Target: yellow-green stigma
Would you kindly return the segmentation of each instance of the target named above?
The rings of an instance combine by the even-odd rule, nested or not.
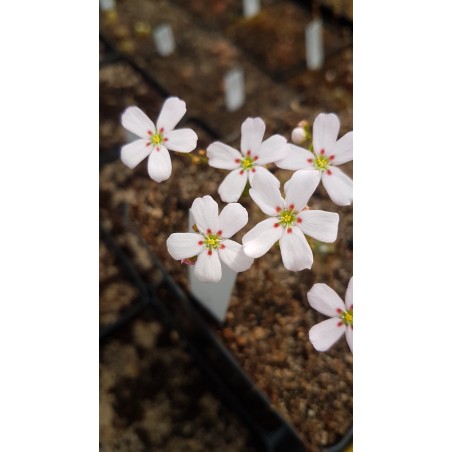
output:
[[[248,171],[254,166],[254,160],[252,157],[248,156],[240,160],[240,165],[243,170]]]
[[[204,245],[210,250],[219,248],[221,243],[220,244],[220,239],[219,235],[215,234],[209,234],[205,236],[204,241]]]
[[[285,228],[287,228],[293,225],[297,220],[296,214],[299,212],[294,212],[293,210],[289,210],[285,209],[286,210],[282,210],[280,214],[278,215],[279,223],[280,224]]]
[[[161,144],[164,140],[163,136],[159,133],[154,133],[150,138],[151,144],[154,144],[152,145],[157,146]]]
[[[330,158],[324,155],[318,155],[314,160],[313,165],[317,170],[324,171],[328,169],[330,165]]]
[[[344,325],[349,326],[353,326],[353,309],[351,309],[347,311],[343,311],[340,317],[341,320]]]

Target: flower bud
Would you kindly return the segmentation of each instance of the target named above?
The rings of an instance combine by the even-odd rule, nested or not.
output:
[[[300,127],[297,127],[292,130],[291,138],[293,143],[298,144],[300,144],[304,142],[306,138],[306,133],[305,129]]]

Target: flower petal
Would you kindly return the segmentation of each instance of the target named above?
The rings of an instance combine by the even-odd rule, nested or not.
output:
[[[146,145],[150,143],[148,140],[140,139],[133,142],[123,146],[121,150],[121,159],[124,164],[130,168],[133,169],[151,153],[153,147]]]
[[[218,252],[214,251],[209,256],[209,252],[206,250],[197,256],[198,257],[194,267],[194,275],[202,282],[218,282],[222,279],[222,274],[221,263],[219,257]]]
[[[255,227],[245,234],[242,240],[245,254],[250,257],[257,258],[265,254],[274,244],[274,243],[280,239],[283,233],[283,229],[274,218],[269,218],[259,223]],[[274,224],[278,224],[277,228]]]
[[[274,162],[285,158],[288,152],[287,140],[283,136],[279,135],[273,135],[264,141],[258,150],[255,154],[258,158],[256,161],[257,164],[262,165]]]
[[[162,127],[165,134],[172,131],[177,124],[185,114],[187,110],[186,107],[186,103],[180,99],[176,97],[172,97],[167,99],[163,105],[159,116],[157,120],[157,128],[159,131]]]
[[[291,233],[285,232],[281,238],[280,241],[281,254],[284,266],[287,270],[294,271],[300,271],[307,268],[310,269],[313,263],[313,256],[312,251],[306,239],[300,229],[294,226]]]
[[[313,125],[313,147],[316,154],[320,154],[321,150],[324,150],[326,155],[330,155],[333,148],[334,148],[337,138],[340,126],[339,118],[334,114],[329,114],[321,113],[316,118]]]
[[[224,240],[221,244],[225,247],[221,247],[218,251],[220,259],[231,269],[236,272],[242,272],[248,270],[251,266],[254,261],[254,259],[250,257],[246,256],[243,250],[243,246],[236,242],[231,240]]]
[[[320,182],[320,173],[316,170],[299,170],[293,174],[290,180],[286,183],[284,188],[286,195],[285,201],[287,206],[294,205],[295,210],[301,211],[307,204],[310,198]]]
[[[239,168],[242,157],[241,153],[232,147],[220,142],[215,142],[208,146],[207,151],[207,156],[209,160],[209,165],[216,168],[231,170]]]
[[[316,283],[307,294],[308,301],[312,308],[325,315],[338,318],[341,312],[345,311],[345,306],[342,300],[336,292],[327,285],[323,283]]]
[[[336,142],[331,151],[329,155],[334,155],[334,158],[332,162],[335,165],[339,165],[353,160],[353,132],[349,132]]]
[[[243,155],[247,155],[246,154],[248,150],[253,154],[257,154],[262,142],[265,130],[265,125],[264,121],[260,118],[247,118],[243,123],[241,129],[241,150]]]
[[[142,110],[135,106],[133,106],[126,109],[122,115],[121,120],[122,126],[131,132],[144,139],[148,139],[149,135],[148,130],[153,134],[155,133],[155,125],[151,120]]]
[[[226,176],[225,178],[218,188],[218,192],[223,202],[234,202],[238,201],[243,192],[245,188],[248,177],[247,172],[240,169],[236,169]]]
[[[183,129],[173,130],[166,134],[165,138],[168,139],[165,145],[169,150],[180,152],[191,152],[196,148],[198,137],[196,133],[191,129],[185,128]]]
[[[325,188],[330,197],[337,205],[342,206],[350,205],[353,199],[353,183],[352,179],[342,172],[339,168],[331,166],[328,171],[322,174],[322,181]]]
[[[273,177],[270,176],[268,171],[256,173],[252,179],[252,188],[248,191],[252,199],[253,199],[263,212],[270,216],[276,216],[280,210],[284,209],[284,201],[281,196],[279,188],[279,181]]]
[[[168,179],[171,175],[172,167],[171,161],[168,150],[164,146],[160,145],[158,150],[156,147],[151,154],[148,161],[148,172],[151,178],[157,182],[161,182]]]
[[[353,277],[351,277],[351,278],[348,285],[345,296],[345,305],[347,309],[350,309],[353,305]]]
[[[195,199],[190,210],[194,218],[195,223],[200,231],[206,235],[210,229],[211,233],[216,233],[218,230],[218,205],[214,199],[211,196],[207,195],[201,198],[199,197]]]
[[[287,146],[288,150],[287,156],[283,159],[275,162],[276,166],[283,169],[293,170],[308,169],[314,169],[313,165],[314,157],[313,153],[303,148],[289,143]]]
[[[174,233],[169,236],[166,242],[169,254],[175,259],[178,260],[189,258],[197,255],[206,248],[198,243],[202,241],[202,237],[200,234],[192,233]]]
[[[328,212],[320,210],[306,210],[297,215],[303,220],[299,226],[303,233],[317,240],[327,243],[331,243],[335,241],[337,237],[338,229],[339,215],[334,212]]]
[[[345,332],[347,342],[352,353],[353,353],[353,328],[347,326]]]
[[[317,351],[327,351],[332,345],[338,341],[340,337],[344,334],[345,330],[345,325],[336,318],[332,318],[323,321],[312,327],[309,332],[309,338],[312,344]]]
[[[219,229],[222,233],[222,238],[228,238],[232,236],[246,225],[248,221],[248,212],[241,204],[237,203],[230,203],[223,209],[219,216]]]
[[[277,177],[266,168],[258,165],[253,168],[255,170],[248,172],[248,175],[251,187],[253,183],[253,179],[256,174],[262,173],[266,173],[267,176],[273,179],[274,179],[274,184],[278,186],[278,191],[279,189],[280,183]]]

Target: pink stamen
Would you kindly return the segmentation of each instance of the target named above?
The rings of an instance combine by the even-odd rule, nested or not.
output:
[[[287,233],[292,233],[292,228],[288,228],[287,231]]]
[[[320,152],[321,155],[324,155],[325,154],[325,150],[323,148]]]
[[[343,311],[339,308],[337,308],[336,311],[338,314],[342,314]]]
[[[153,133],[149,130],[147,131],[148,135],[153,135]]]
[[[168,140],[168,138],[164,138],[164,142],[167,142]]]
[[[282,210],[281,207],[277,206],[275,210],[276,210],[277,214],[278,213]]]
[[[254,173],[256,172],[256,169],[254,168],[253,167],[251,171]]]
[[[199,245],[203,245],[203,241],[199,241],[198,244]]]
[[[295,206],[293,205],[295,204],[290,204],[289,207],[289,209],[293,210]]]
[[[328,169],[326,172],[327,175],[331,175],[332,174],[331,170]]]
[[[160,147],[157,147],[156,150],[159,151],[160,151]]]
[[[152,143],[148,142],[147,141],[146,146],[150,146],[151,144]]]
[[[339,327],[343,326],[343,323],[342,322],[338,322],[337,325]]]
[[[213,255],[212,254],[212,250],[209,250],[208,253],[209,256]]]
[[[242,170],[238,173],[241,175],[245,174],[244,173],[244,170]]]
[[[240,159],[235,159],[235,163],[240,163]]]
[[[251,151],[249,150],[247,150],[246,154],[249,156],[251,153]]]
[[[217,235],[220,236],[222,235],[222,230],[218,230],[220,231],[217,231]]]
[[[164,128],[162,126],[159,130],[160,133],[163,133],[164,132]]]
[[[258,156],[254,156],[254,160],[257,161],[258,160]]]
[[[207,234],[211,234],[212,233],[211,229],[207,229],[206,233],[207,231]]]
[[[279,227],[279,223],[275,223],[274,226],[274,228],[278,228]]]
[[[223,245],[222,243],[220,246],[220,249],[224,249],[225,247],[224,243]]]
[[[297,223],[300,223],[298,224],[302,223],[302,218],[298,217],[297,218]]]
[[[332,155],[329,157],[329,160],[333,160],[335,157],[336,156]]]
[[[312,162],[313,164],[313,159],[309,158],[308,160],[307,158],[307,162],[311,164]]]

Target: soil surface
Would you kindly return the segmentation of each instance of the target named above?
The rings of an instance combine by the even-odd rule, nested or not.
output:
[[[192,127],[199,136],[197,152],[186,155],[172,153],[173,171],[171,179],[159,185],[150,179],[144,162],[132,171],[115,159],[101,168],[101,222],[125,245],[143,277],[151,278],[153,267],[132,235],[121,229],[124,204],[130,207],[132,220],[146,241],[175,279],[185,290],[189,290],[187,268],[172,259],[166,251],[166,240],[171,233],[186,231],[188,210],[196,197],[210,194],[224,208],[216,190],[227,173],[205,165],[203,150],[218,138],[238,149],[241,123],[249,116],[261,116],[267,125],[266,137],[276,132],[290,138],[291,129],[302,119],[312,122],[319,112],[335,112],[341,119],[341,135],[352,129],[352,48],[334,49],[320,71],[289,70],[303,66],[297,50],[298,42],[275,37],[289,47],[286,52],[278,50],[279,65],[272,66],[272,59],[248,42],[247,35],[256,37],[256,23],[270,28],[273,8],[294,12],[285,16],[288,29],[308,13],[291,2],[263,2],[263,12],[251,20],[242,20],[236,1],[231,1],[230,16],[215,12],[222,2],[213,1],[207,14],[205,2],[160,1],[156,2],[118,0],[117,13],[101,16],[101,30],[119,48],[142,67],[172,95],[178,95],[186,101],[188,109],[184,127]],[[338,212],[340,216],[338,240],[328,246],[312,240],[314,262],[313,269],[295,273],[285,270],[277,247],[255,262],[249,271],[239,274],[225,324],[218,330],[218,334],[259,388],[267,394],[275,408],[294,426],[310,450],[315,451],[340,439],[352,422],[352,356],[342,339],[327,353],[316,352],[307,339],[309,328],[326,318],[310,308],[305,295],[315,282],[328,283],[342,298],[352,272],[352,207],[341,208],[332,203],[320,185],[310,202],[310,208]],[[199,403],[199,418],[193,416],[190,433],[180,434],[178,408],[171,408],[171,394],[179,393],[188,400],[186,415],[195,406],[185,386],[200,383],[189,383],[191,359],[170,337],[157,318],[139,319],[130,325],[131,332],[101,348],[101,439],[104,450],[190,450],[250,450],[246,433],[232,413],[218,415],[222,422],[216,427],[203,421],[202,409],[222,412],[223,408],[209,391],[206,403]],[[120,125],[119,115],[128,105],[138,105],[155,121],[165,97],[150,86],[125,62],[103,65],[100,72],[100,140],[102,153],[117,152],[130,138]],[[111,324],[140,297],[137,290],[118,269],[110,251],[101,243],[101,325]],[[136,383],[148,370],[160,352],[167,356],[167,368],[172,368],[174,379],[186,382],[162,387],[157,403],[151,388],[142,402],[136,402],[141,393],[134,390],[135,384],[152,387],[152,381]],[[236,112],[227,112],[224,105],[222,73],[238,65],[245,68],[247,103]],[[158,56],[152,42],[151,28],[164,21],[171,23],[177,43],[177,51],[166,59]],[[249,223],[234,239],[239,241],[244,234],[265,217],[251,199],[245,197],[239,201],[249,210]],[[268,166],[283,184],[293,173]],[[229,431],[237,442],[213,442],[213,438],[229,437]],[[138,406],[139,415],[127,413],[127,403]],[[149,341],[146,359],[140,341]],[[134,328],[142,329],[142,338],[137,342]],[[115,355],[122,356],[122,364],[113,365]],[[352,164],[341,167],[352,177]],[[340,30],[338,40],[346,41],[349,37]],[[205,12],[194,19],[195,7]],[[103,59],[108,51],[101,45],[100,55]],[[166,414],[158,415],[158,408],[166,407]],[[129,361],[132,375],[125,375]],[[265,32],[258,41],[265,45]],[[276,82],[282,73],[286,82]],[[209,14],[217,19],[208,24]],[[105,375],[115,374],[111,382]],[[151,374],[160,379],[158,371]]]

